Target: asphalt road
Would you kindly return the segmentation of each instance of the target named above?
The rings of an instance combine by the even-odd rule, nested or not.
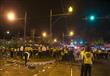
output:
[[[80,64],[78,63],[71,63],[73,64],[66,62],[61,62],[59,63],[60,62],[55,63],[43,64],[37,64],[30,67],[29,66],[25,66],[22,64],[12,63],[8,63],[2,60],[0,60],[0,76],[80,76]],[[95,64],[93,65],[92,70],[92,76],[110,76],[110,60],[97,60]]]
[[[36,75],[39,76],[80,76],[80,68],[81,70],[80,65],[78,62],[77,64],[75,63],[70,64],[72,63],[57,63],[49,69],[45,69],[45,72],[43,72]],[[92,69],[92,76],[110,76],[110,67],[109,69],[110,65],[110,60],[98,60],[93,64]]]

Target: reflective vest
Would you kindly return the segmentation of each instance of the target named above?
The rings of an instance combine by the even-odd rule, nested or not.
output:
[[[40,45],[38,48],[39,53],[40,52],[42,51]]]
[[[53,52],[56,52],[56,50],[57,49],[53,48]]]
[[[84,55],[84,64],[92,64],[92,62],[93,54],[90,52],[85,52]]]
[[[26,55],[27,53],[27,59],[29,59],[30,55],[30,53],[29,52],[25,52]]]
[[[25,51],[28,51],[28,47],[25,47]]]
[[[86,50],[82,50],[80,53],[80,58],[83,60],[84,55],[85,51]]]
[[[64,48],[64,53],[67,54],[69,52],[65,49]]]

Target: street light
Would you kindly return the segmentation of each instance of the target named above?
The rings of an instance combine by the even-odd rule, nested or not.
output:
[[[43,37],[47,37],[47,33],[45,32],[43,32],[42,35]]]
[[[24,40],[25,42],[26,34],[26,25],[27,21],[26,23],[27,19],[26,21],[27,17],[27,12],[25,12],[24,18],[15,18],[15,13],[11,11],[12,12],[7,13],[7,19],[10,21],[14,21],[15,19],[18,20],[24,20]]]
[[[10,34],[10,33],[9,29],[7,32],[6,30],[6,34]]]
[[[15,20],[15,13],[11,11],[12,12],[7,13],[7,17],[9,21],[11,21]]]
[[[74,34],[73,30],[72,32],[71,30],[69,33],[69,36],[73,36]]]
[[[53,41],[56,43],[57,41],[56,37]]]
[[[68,9],[69,14],[70,13],[73,12],[73,7],[71,5]]]
[[[64,32],[63,35],[63,42],[64,44],[64,40],[65,36],[70,37],[68,38],[73,38],[74,34],[75,34],[74,31],[70,31],[68,34],[64,35]]]
[[[52,14],[52,10],[50,10],[50,39],[51,41],[53,36],[52,29],[52,17],[55,16],[62,16],[69,15],[73,12],[73,8],[70,6],[68,9],[68,13],[55,14]]]

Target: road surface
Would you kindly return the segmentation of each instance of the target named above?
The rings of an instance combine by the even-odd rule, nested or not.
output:
[[[72,63],[72,64],[68,62],[59,62],[44,64],[36,64],[35,66],[35,64],[30,67],[29,66],[25,66],[22,64],[15,63],[11,63],[0,60],[0,76],[80,76],[80,64],[78,63]],[[92,70],[92,76],[110,76],[110,60],[97,60],[95,64],[93,65]]]

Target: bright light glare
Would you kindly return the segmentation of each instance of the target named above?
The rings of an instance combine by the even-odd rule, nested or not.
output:
[[[70,6],[68,10],[69,12],[73,12],[73,8]]]
[[[15,20],[15,14],[13,12],[9,12],[7,15],[8,20],[12,21]]]
[[[42,34],[43,37],[46,37],[47,35],[46,31],[45,33],[44,31]]]
[[[75,46],[73,47],[76,49],[79,47]]]
[[[72,31],[70,31],[69,35],[72,36],[74,35],[74,32]]]
[[[54,39],[54,42],[57,42],[57,39]]]
[[[9,32],[11,31],[6,31],[7,34],[11,33]]]
[[[90,16],[90,20],[94,20],[96,18],[94,16]]]

